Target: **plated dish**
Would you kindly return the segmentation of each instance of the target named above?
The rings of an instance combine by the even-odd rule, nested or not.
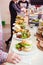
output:
[[[35,14],[31,14],[29,15],[31,19],[37,19],[38,17],[39,16]]]
[[[39,36],[43,37],[43,27],[39,27],[37,33]]]
[[[37,22],[35,23],[39,22],[39,19],[33,19],[32,22]]]
[[[37,33],[36,34],[36,38],[37,36],[39,46],[38,47],[40,46],[40,48],[43,48],[43,27],[39,27]]]
[[[19,24],[15,23],[12,25],[16,26],[16,25],[20,27],[21,29],[25,29],[26,26],[25,23],[21,23]]]
[[[29,38],[30,37],[30,33],[29,30],[25,29],[24,28],[21,32],[21,35],[20,33],[18,34],[17,35],[18,38],[24,38],[22,39]]]
[[[30,39],[31,35],[29,31],[30,30],[24,29],[26,30],[23,29],[22,31],[14,34],[14,38],[20,40],[26,39]]]
[[[28,41],[24,40],[26,41],[16,41],[16,43],[14,43],[14,45],[12,49],[12,51],[20,55],[31,55],[36,54],[37,50],[37,48],[35,44],[34,46],[30,40]]]
[[[28,42],[23,40],[23,41],[16,44],[16,46],[15,46],[18,51],[22,51],[27,52],[31,51],[31,46],[33,45]]]
[[[19,20],[23,20],[24,22],[24,17],[19,15],[17,15],[16,19]]]
[[[16,33],[20,32],[27,27],[26,26],[26,25],[23,17],[19,16],[17,16],[15,23],[12,25],[14,25],[13,29]]]

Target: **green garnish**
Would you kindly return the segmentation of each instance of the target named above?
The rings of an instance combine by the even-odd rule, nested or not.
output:
[[[33,22],[39,22],[39,19],[35,19],[37,20],[33,20]]]
[[[18,49],[23,47],[23,48],[27,46],[31,46],[31,44],[23,43],[20,43],[16,44],[16,49]]]
[[[29,37],[31,35],[27,33],[29,32],[25,31],[23,32],[22,33],[22,38],[24,39]]]
[[[25,24],[23,23],[19,26],[21,26],[21,28],[25,29]]]

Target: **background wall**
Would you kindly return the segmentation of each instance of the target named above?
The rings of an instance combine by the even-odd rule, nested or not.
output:
[[[0,7],[2,20],[6,21],[6,24],[9,24],[10,22],[10,17],[9,8],[9,4],[10,0],[0,0]]]

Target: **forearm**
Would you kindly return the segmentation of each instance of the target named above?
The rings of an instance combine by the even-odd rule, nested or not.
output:
[[[17,4],[17,6],[14,4],[12,5],[14,9],[18,12],[21,12],[21,10],[18,6]]]
[[[22,8],[20,6],[17,2],[17,6],[20,10]]]
[[[0,51],[0,63],[5,62],[7,58],[8,54],[9,53],[3,52],[1,49]]]

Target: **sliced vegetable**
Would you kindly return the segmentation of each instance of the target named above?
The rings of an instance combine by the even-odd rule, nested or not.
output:
[[[27,43],[23,42],[25,43],[22,42],[17,44],[16,45],[16,49],[18,49],[20,51],[27,47],[31,47],[31,44]]]

